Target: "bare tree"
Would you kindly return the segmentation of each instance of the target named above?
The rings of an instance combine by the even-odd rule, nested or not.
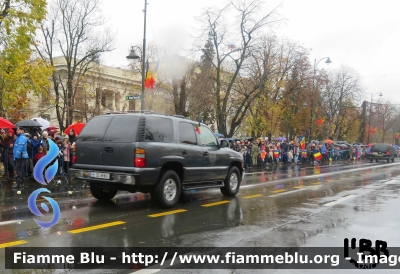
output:
[[[77,91],[81,85],[81,81],[84,76],[91,68],[91,64],[99,62],[101,54],[112,50],[112,43],[114,36],[108,31],[104,29],[104,21],[99,9],[100,0],[54,0],[50,6],[50,11],[46,22],[41,25],[41,40],[43,40],[43,44],[38,46],[38,50],[43,60],[47,61],[50,67],[54,67],[56,62],[56,54],[60,53],[62,57],[61,63],[65,63],[65,71],[59,72],[55,71],[52,76],[53,85],[55,96],[54,100],[58,122],[62,130],[74,121],[74,110],[75,98]]]
[[[396,106],[391,104],[390,101],[385,100],[387,101],[382,101],[381,103],[376,105],[377,125],[379,125],[378,128],[382,129],[381,141],[383,144],[386,140],[386,136],[389,130],[395,125],[396,119],[397,117],[398,119],[398,111]],[[388,141],[391,142],[392,140]]]
[[[342,138],[349,131],[349,127],[352,127],[352,124],[347,122],[348,119],[358,119],[359,117],[354,115],[358,115],[353,109],[358,107],[358,104],[362,96],[363,89],[359,75],[352,69],[348,67],[343,67],[340,69],[327,74],[328,79],[323,86],[317,83],[316,87],[321,86],[321,100],[320,104],[324,110],[325,113],[328,117],[331,130],[330,135],[336,138]]]
[[[257,93],[258,87],[248,90],[247,88],[243,89],[248,81],[245,74],[240,74],[247,59],[251,57],[250,50],[257,39],[261,30],[275,22],[276,9],[266,13],[262,5],[262,2],[257,0],[248,1],[240,0],[233,0],[228,5],[223,8],[218,10],[210,8],[205,11],[201,19],[205,26],[203,34],[204,41],[210,37],[215,51],[215,55],[208,57],[215,71],[214,87],[214,91],[216,102],[215,108],[218,131],[227,136],[232,136],[246,115],[247,111],[256,97]],[[233,30],[232,24],[228,27],[224,16],[229,13],[229,16],[237,19],[233,25],[236,26],[237,32],[232,34],[229,30]],[[237,104],[234,108],[234,114],[229,110],[231,103],[237,100]],[[232,40],[238,45],[233,48],[232,46],[228,47]]]

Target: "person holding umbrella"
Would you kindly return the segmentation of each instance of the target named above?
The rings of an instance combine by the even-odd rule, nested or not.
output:
[[[23,187],[23,180],[26,174],[25,173],[26,171],[28,155],[27,150],[27,138],[26,140],[24,129],[18,126],[17,131],[17,138],[14,143],[13,152],[16,170],[16,185],[11,186],[14,188],[19,188]]]
[[[5,177],[8,179],[12,179],[14,176],[14,158],[13,154],[14,138],[14,130],[10,129],[9,129],[5,138],[4,137],[3,145],[2,143],[4,150],[4,158],[3,156],[4,161],[5,173]]]

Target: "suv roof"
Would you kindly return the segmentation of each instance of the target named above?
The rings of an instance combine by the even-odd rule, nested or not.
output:
[[[135,115],[142,114],[158,115],[163,116],[174,117],[184,119],[193,120],[185,116],[181,115],[175,115],[162,113],[158,113],[153,111],[144,110],[144,111],[139,110],[141,111],[129,110],[131,111],[117,112],[111,112],[105,113],[99,116],[110,115],[127,114]]]

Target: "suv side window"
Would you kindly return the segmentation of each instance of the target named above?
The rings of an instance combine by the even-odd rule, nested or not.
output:
[[[178,126],[179,138],[179,143],[183,144],[196,145],[197,145],[197,143],[196,134],[194,129],[194,125],[189,123],[183,122],[179,122]]]
[[[201,124],[200,131],[200,137],[201,145],[204,146],[217,146],[218,143],[216,137],[209,128],[202,125]]]
[[[145,136],[145,141],[156,142],[172,142],[173,136],[173,127],[172,120],[168,118],[154,117],[146,117]]]
[[[132,142],[136,141],[136,134],[138,125],[139,117],[131,116],[126,116],[120,115],[122,116],[115,116],[110,124],[104,137],[104,141],[109,142]]]
[[[83,129],[79,136],[79,141],[102,141],[103,139],[104,134],[112,118],[113,117],[103,117],[99,118],[94,118],[88,122],[88,123]]]

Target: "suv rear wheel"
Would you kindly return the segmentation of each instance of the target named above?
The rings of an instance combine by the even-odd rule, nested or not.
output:
[[[176,172],[172,170],[166,170],[162,175],[160,180],[157,185],[152,192],[152,197],[161,207],[166,208],[170,208],[174,206],[178,201],[180,197],[181,191],[181,186],[180,179]]]
[[[118,191],[118,190],[103,189],[101,188],[95,187],[91,182],[90,186],[90,190],[94,198],[98,199],[99,200],[109,200],[113,198],[115,198],[114,197]]]
[[[224,187],[220,187],[221,193],[225,196],[234,196],[238,193],[240,186],[241,181],[240,172],[238,168],[234,166],[229,170],[228,175],[224,182]]]

